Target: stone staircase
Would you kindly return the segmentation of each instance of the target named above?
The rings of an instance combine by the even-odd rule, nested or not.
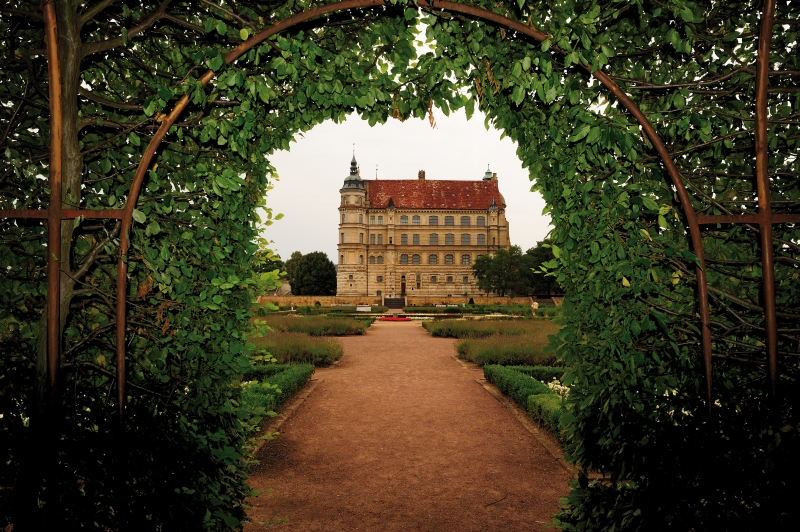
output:
[[[405,298],[390,298],[386,297],[384,300],[384,306],[388,307],[390,310],[395,309],[402,309],[405,305]]]

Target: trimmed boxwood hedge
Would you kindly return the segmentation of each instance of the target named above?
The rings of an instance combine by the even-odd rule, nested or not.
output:
[[[511,397],[519,404],[524,407],[527,406],[528,396],[535,394],[547,394],[552,392],[545,384],[533,379],[529,376],[504,366],[496,365],[487,365],[483,367],[486,380],[496,386],[503,393]]]
[[[565,413],[563,399],[558,395],[551,392],[546,394],[537,394],[529,396],[527,402],[527,410],[531,417],[538,420],[551,431],[554,436],[562,443],[564,443],[563,434],[560,425],[560,419]]]
[[[565,371],[565,367],[541,366],[506,366],[507,369],[514,370],[532,377],[537,380],[546,382],[550,382],[554,379],[560,380]]]
[[[314,371],[314,366],[310,364],[299,364],[295,365],[263,365],[253,366],[244,374],[243,383],[255,380],[259,383],[243,386],[241,397],[242,404],[250,414],[249,419],[243,422],[248,428],[251,433],[258,430],[264,415],[277,409],[301,388],[310,378]]]
[[[542,366],[511,366],[487,365],[483,367],[486,380],[495,385],[500,391],[514,399],[518,404],[526,409],[529,415],[543,424],[560,442],[564,442],[559,420],[565,413],[563,399],[539,380],[550,381],[554,378],[560,378],[565,369]]]

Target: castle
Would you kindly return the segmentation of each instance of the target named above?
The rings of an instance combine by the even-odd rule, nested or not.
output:
[[[497,175],[487,171],[482,180],[427,180],[424,171],[420,171],[417,180],[362,180],[357,162],[353,155],[349,172],[340,191],[337,284],[337,296],[375,296],[384,297],[425,296],[437,298],[480,295],[471,267],[479,255],[510,247],[508,223],[505,216],[505,203],[498,187]]]

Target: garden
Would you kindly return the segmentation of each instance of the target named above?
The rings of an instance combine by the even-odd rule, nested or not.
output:
[[[552,218],[551,258],[538,267],[566,293],[551,358],[542,352],[481,351],[483,338],[514,340],[524,333],[465,338],[464,355],[483,361],[491,378],[548,418],[557,399],[519,376],[551,362],[563,365],[567,409],[559,425],[567,459],[580,470],[552,523],[567,531],[785,529],[797,524],[800,474],[800,288],[800,211],[798,16],[796,2],[751,1],[514,2],[477,0],[426,2],[177,2],[146,0],[135,3],[20,0],[0,9],[0,131],[0,474],[0,526],[23,530],[71,529],[228,530],[243,526],[250,465],[245,446],[251,430],[241,413],[243,395],[270,407],[270,390],[295,388],[309,368],[242,381],[258,354],[256,341],[293,361],[328,362],[337,354],[306,339],[255,338],[251,313],[254,296],[275,287],[276,273],[255,271],[261,230],[278,218],[264,196],[278,177],[268,158],[319,123],[356,114],[371,124],[434,117],[434,112],[478,112],[517,145],[517,154]],[[607,480],[588,482],[586,471],[607,471]]]

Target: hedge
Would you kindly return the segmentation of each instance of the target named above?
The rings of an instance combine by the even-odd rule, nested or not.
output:
[[[496,386],[503,393],[511,397],[520,405],[526,406],[528,401],[528,396],[536,394],[548,394],[553,393],[546,385],[539,381],[533,379],[529,376],[504,366],[496,365],[487,365],[483,367],[486,380]]]
[[[553,393],[529,395],[527,402],[527,411],[533,418],[539,421],[552,432],[553,435],[562,443],[564,443],[564,437],[560,425],[560,420],[565,412],[563,400],[559,395]]]
[[[532,377],[537,380],[545,382],[549,382],[555,379],[560,381],[565,371],[565,367],[555,366],[506,366],[507,369],[514,370]]]
[[[253,366],[244,374],[241,398],[243,413],[242,422],[249,433],[255,432],[260,428],[263,417],[278,408],[307,383],[314,371],[314,367],[309,364],[300,364],[296,365],[273,365]],[[252,384],[244,384],[254,380],[260,382]]]

